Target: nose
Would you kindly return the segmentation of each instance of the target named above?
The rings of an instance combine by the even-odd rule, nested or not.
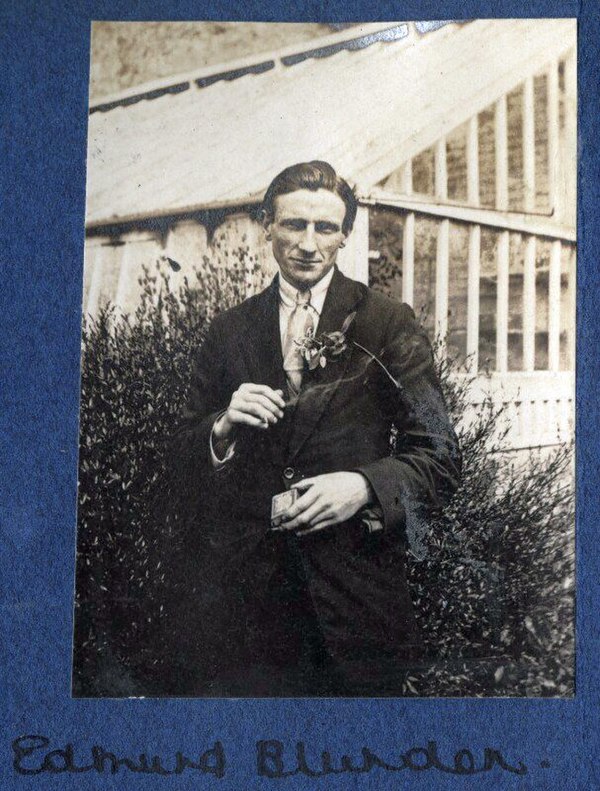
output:
[[[299,248],[304,254],[309,255],[313,254],[316,250],[315,228],[311,225],[307,225],[303,232],[298,244]]]

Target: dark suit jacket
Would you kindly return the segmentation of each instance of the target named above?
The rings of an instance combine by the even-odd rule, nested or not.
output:
[[[215,417],[229,404],[232,393],[244,382],[262,383],[286,391],[280,339],[277,277],[265,291],[215,318],[195,362],[191,396],[176,438],[177,455],[198,498],[197,533],[193,551],[199,574],[198,594],[207,634],[221,638],[221,652],[244,664],[283,655],[288,662],[294,641],[294,593],[288,590],[290,576],[303,579],[327,649],[338,665],[357,677],[379,672],[387,663],[396,664],[412,657],[419,643],[405,572],[406,534],[452,494],[459,478],[460,455],[434,369],[430,345],[408,305],[398,304],[335,270],[316,333],[339,330],[348,314],[357,311],[347,336],[380,357],[401,386],[396,389],[377,364],[351,343],[341,358],[304,375],[300,397],[278,424],[267,431],[247,430],[237,440],[234,458],[223,469],[213,470],[208,443]],[[358,470],[368,478],[383,512],[384,531],[370,535],[360,524],[360,516],[311,536],[298,537],[269,532],[271,498],[301,478],[340,470]],[[396,429],[396,443],[389,442],[392,426]]]

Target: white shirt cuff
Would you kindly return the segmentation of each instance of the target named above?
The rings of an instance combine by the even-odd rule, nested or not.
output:
[[[209,445],[210,443],[210,452],[213,468],[216,470],[220,469],[228,463],[234,455],[235,451],[235,441],[230,444],[223,458],[219,458],[216,454],[213,443],[214,427],[213,425],[213,430],[211,431]]]

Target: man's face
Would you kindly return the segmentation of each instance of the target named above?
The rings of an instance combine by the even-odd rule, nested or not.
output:
[[[347,236],[341,231],[347,207],[339,196],[328,190],[320,189],[316,191],[301,190],[277,196],[274,203],[274,218],[265,220],[265,227],[272,240],[273,254],[280,268],[282,276],[297,289],[304,290],[310,288],[329,272],[335,263],[338,250]]]

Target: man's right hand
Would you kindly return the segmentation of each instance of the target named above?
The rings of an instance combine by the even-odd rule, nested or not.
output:
[[[250,383],[244,383],[233,394],[229,405],[226,411],[215,423],[213,429],[213,436],[220,442],[233,440],[235,431],[238,426],[244,425],[261,429],[267,429],[283,417],[285,405],[282,390],[274,390],[268,386]]]

